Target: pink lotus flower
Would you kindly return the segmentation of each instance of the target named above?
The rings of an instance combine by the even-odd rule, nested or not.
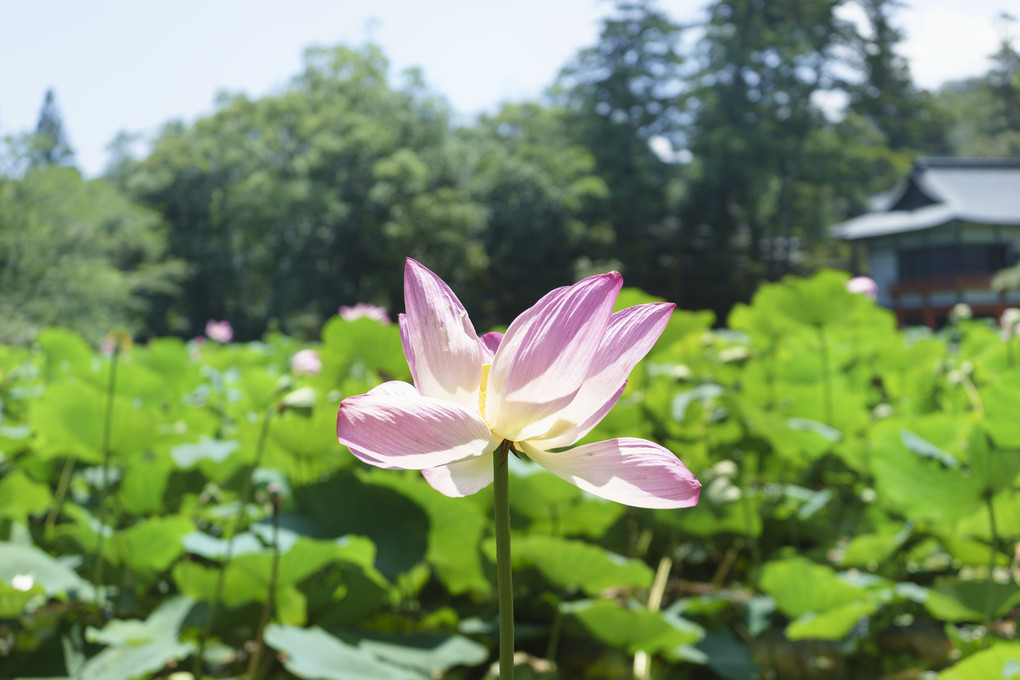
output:
[[[398,316],[402,342],[415,384],[388,382],[339,404],[337,439],[366,463],[390,469],[421,469],[428,483],[447,496],[465,496],[483,489],[493,481],[492,452],[505,441],[539,465],[580,488],[604,498],[634,506],[657,508],[689,507],[698,503],[700,482],[672,452],[654,443],[636,438],[621,438],[554,451],[574,444],[592,430],[620,398],[631,369],[649,351],[665,327],[675,305],[667,303],[645,304],[612,313],[623,278],[616,272],[587,278],[571,286],[553,290],[518,317],[503,335],[494,332],[478,338],[462,304],[444,282],[420,263],[407,259],[404,284],[406,313]]]
[[[217,321],[211,320],[206,323],[205,333],[208,338],[221,343],[229,343],[233,337],[233,332],[231,324],[227,321]]]
[[[299,351],[293,355],[290,362],[292,372],[296,375],[306,375],[315,376],[322,370],[322,363],[318,354],[313,349],[305,349]]]
[[[360,318],[369,318],[378,322],[384,325],[389,325],[391,321],[385,309],[368,303],[359,302],[352,306],[347,306],[343,305],[339,307],[338,313],[345,321],[353,321]]]
[[[858,276],[849,280],[846,285],[846,291],[853,293],[862,294],[873,300],[877,297],[878,290],[876,282],[871,278],[863,276]]]

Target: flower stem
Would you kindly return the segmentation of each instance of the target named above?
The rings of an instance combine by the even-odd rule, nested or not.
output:
[[[250,659],[247,675],[249,680],[256,680],[260,675],[260,663],[264,648],[264,635],[265,629],[268,624],[275,605],[275,593],[278,585],[280,554],[278,537],[279,531],[279,519],[280,499],[277,493],[272,493],[272,540],[273,558],[267,598],[263,608],[261,619],[256,634],[256,647]]]
[[[276,410],[275,403],[267,409],[263,417],[254,459],[243,479],[239,500],[239,507],[231,528],[227,535],[227,543],[219,569],[216,583],[203,630],[200,637],[194,665],[194,676],[200,679],[206,648],[219,607],[225,582],[226,573],[232,558],[234,540],[243,523],[251,493],[253,476],[260,464],[271,420]]]
[[[499,640],[499,677],[503,680],[512,680],[514,671],[514,635],[513,602],[509,515],[509,485],[507,457],[511,444],[505,440],[493,456],[495,524],[498,602]]]
[[[832,390],[828,339],[823,325],[819,324],[816,327],[819,340],[823,377],[823,395],[824,401],[825,423],[830,427],[834,427],[833,388]]]
[[[985,499],[989,517],[991,536],[990,554],[988,572],[988,579],[985,608],[986,641],[990,638],[991,628],[995,606],[994,596],[995,588],[995,567],[999,540],[992,492],[987,492]]]
[[[116,372],[120,351],[119,342],[114,350],[111,359],[102,441],[103,461],[101,471],[101,488],[97,510],[97,517],[99,528],[96,551],[94,558],[94,577],[96,592],[96,601],[98,605],[105,606],[105,589],[102,583],[103,577],[103,562],[104,540],[107,528],[107,514],[105,510],[105,506],[109,492],[109,474],[111,450],[112,416],[113,412],[116,380]]]

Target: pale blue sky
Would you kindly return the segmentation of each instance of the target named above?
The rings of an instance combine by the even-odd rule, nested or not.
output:
[[[166,2],[130,0],[0,0],[0,136],[33,129],[46,88],[53,86],[78,163],[89,176],[100,172],[107,160],[106,146],[120,130],[150,134],[169,119],[191,120],[212,110],[216,92],[224,90],[259,96],[280,88],[299,70],[302,50],[310,44],[360,44],[368,40],[379,43],[391,60],[394,76],[407,67],[420,65],[430,86],[449,100],[456,112],[466,115],[494,109],[498,102],[536,97],[555,77],[560,68],[581,48],[595,43],[602,17],[611,11],[612,3],[600,0],[291,0],[285,3],[265,0],[181,0]],[[920,85],[933,88],[945,80],[983,73],[1000,36],[993,17],[1014,0],[916,0],[897,17],[910,29],[904,50]],[[702,0],[660,0],[659,5],[678,21],[693,21],[701,16]]]

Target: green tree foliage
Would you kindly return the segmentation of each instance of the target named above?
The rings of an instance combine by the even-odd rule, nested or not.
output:
[[[852,35],[851,39],[855,54],[853,66],[863,74],[863,81],[849,86],[850,101],[848,109],[872,122],[885,136],[887,146],[895,150],[908,148],[929,154],[943,154],[949,151],[947,138],[948,124],[946,113],[936,106],[931,94],[914,86],[907,60],[895,50],[904,38],[904,31],[892,23],[894,11],[904,5],[898,0],[858,0],[868,19],[868,36]]]
[[[221,97],[217,112],[189,126],[170,124],[156,141],[151,155],[133,168],[124,180],[134,193],[165,215],[171,224],[171,251],[195,266],[184,286],[184,297],[174,310],[180,321],[171,331],[195,334],[209,318],[229,318],[244,337],[261,333],[270,318],[292,331],[318,325],[340,305],[363,301],[386,304],[398,291],[378,274],[400,266],[401,258],[435,252],[470,269],[478,262],[472,255],[480,223],[477,211],[467,207],[437,160],[448,132],[448,109],[412,77],[401,91],[388,87],[386,60],[377,48],[368,47],[361,50],[312,48],[306,53],[304,69],[281,94],[252,100],[242,95]]]
[[[1017,22],[1017,18],[1006,12],[1000,12],[999,21],[1002,26],[1003,36],[997,51],[991,57],[993,65],[988,74],[989,84],[999,104],[999,127],[1004,130],[1020,130],[1020,55],[1012,44],[1011,26]]]
[[[629,282],[659,294],[667,293],[676,264],[667,245],[675,229],[675,201],[670,201],[670,190],[677,168],[656,154],[651,145],[652,140],[677,150],[683,142],[683,115],[678,98],[684,63],[681,47],[682,28],[648,0],[618,0],[613,15],[605,19],[597,45],[581,51],[560,75],[558,98],[566,104],[572,117],[569,132],[574,140],[590,149],[596,161],[596,171],[610,189],[602,202],[595,205],[589,220],[609,223],[615,232],[614,256],[619,259]]]
[[[836,19],[834,4],[826,0],[763,2],[752,0],[719,1],[709,4],[709,17],[701,44],[701,65],[691,95],[696,113],[690,133],[690,149],[694,156],[683,226],[686,251],[685,289],[701,289],[694,304],[724,310],[733,300],[747,297],[760,277],[774,278],[789,270],[794,261],[800,239],[818,236],[824,225],[805,221],[797,210],[803,187],[813,183],[805,157],[805,146],[814,131],[825,128],[827,120],[816,103],[816,96],[837,86],[833,73],[834,47],[850,30]],[[715,285],[709,287],[697,285],[714,274]]]
[[[46,93],[36,126],[29,163],[33,166],[46,165],[74,165],[74,153],[64,129],[63,120],[57,104],[54,90],[50,88]]]
[[[569,278],[580,278],[605,265],[590,260],[591,253],[605,253],[615,238],[612,230],[606,223],[591,225],[582,220],[607,193],[606,183],[595,175],[595,160],[586,147],[574,144],[568,131],[572,118],[562,109],[535,103],[506,105],[495,115],[482,117],[477,125],[459,130],[451,157],[460,167],[462,182],[474,204],[485,212],[482,240],[487,266],[470,285],[464,304],[479,311],[478,318],[490,324],[511,318],[550,289],[565,284]]]
[[[0,319],[0,342],[19,343],[29,340],[37,329],[52,325],[73,329],[96,343],[115,326],[142,333],[147,325],[148,303],[153,297],[175,293],[174,281],[184,272],[183,263],[164,259],[165,236],[159,214],[135,204],[105,180],[84,180],[77,170],[56,165],[32,168],[22,177],[0,177]]]
[[[528,461],[509,456],[513,575],[521,678],[667,678],[671,680],[937,678],[941,680],[1016,679],[1020,652],[1015,629],[1020,593],[1014,550],[1020,538],[1020,342],[981,320],[966,320],[937,334],[897,330],[893,313],[846,289],[846,274],[826,271],[763,286],[728,316],[726,331],[712,331],[710,313],[677,311],[590,440],[637,435],[673,450],[703,483],[698,506],[680,511],[631,508],[594,497]],[[33,348],[0,347],[0,626],[4,677],[104,680],[181,677],[232,678],[477,680],[486,676],[496,654],[496,585],[491,488],[461,499],[441,495],[417,472],[369,468],[336,443],[335,422],[340,395],[358,395],[388,379],[411,380],[396,326],[336,317],[308,347],[277,333],[258,343],[197,345],[162,337],[103,356],[66,329],[43,330]],[[321,356],[320,374],[287,373],[295,351],[302,347]],[[622,291],[626,305],[653,301],[638,290]]]
[[[397,309],[403,296],[398,280],[388,275],[408,256],[422,260],[467,295],[464,303],[490,321],[513,307],[516,312],[532,291],[568,283],[580,241],[588,237],[576,219],[586,199],[604,189],[590,174],[590,156],[567,141],[562,117],[537,105],[514,106],[474,128],[454,131],[446,105],[427,90],[418,74],[411,71],[400,89],[388,85],[388,63],[377,47],[343,48],[309,49],[303,70],[283,93],[254,100],[241,96],[222,96],[216,113],[191,125],[168,125],[145,160],[114,169],[122,183],[171,222],[171,251],[194,266],[181,298],[171,311],[178,323],[159,330],[194,334],[211,318],[229,319],[244,338],[259,336],[270,323],[296,334],[312,333],[343,304],[366,301]],[[505,290],[517,285],[519,295],[508,301]]]
[[[953,151],[956,155],[996,157],[1020,157],[1020,55],[1014,47],[1010,29],[1016,19],[1004,12],[1000,17],[1004,35],[997,50],[990,57],[993,66],[982,76],[949,83],[942,87],[938,94],[938,101],[951,115],[953,123],[950,139]]]

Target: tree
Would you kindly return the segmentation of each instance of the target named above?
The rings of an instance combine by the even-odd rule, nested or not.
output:
[[[892,24],[892,14],[903,5],[899,0],[858,0],[868,19],[870,35],[853,34],[850,39],[855,52],[850,65],[862,73],[863,79],[858,83],[851,83],[848,88],[850,99],[848,109],[869,120],[883,133],[890,149],[911,149],[929,154],[943,154],[949,151],[947,135],[949,122],[945,113],[940,110],[929,93],[914,86],[907,60],[897,53],[897,47],[904,39],[903,31]]]
[[[604,21],[597,45],[583,50],[561,74],[555,99],[565,105],[571,117],[568,133],[576,143],[589,148],[595,160],[595,171],[610,190],[603,200],[594,204],[585,219],[591,224],[608,223],[615,233],[612,255],[620,261],[629,283],[658,294],[667,294],[676,262],[670,259],[667,243],[675,221],[670,192],[677,176],[677,166],[661,158],[652,148],[653,141],[676,150],[683,144],[683,111],[679,108],[678,85],[682,81],[684,60],[679,48],[683,30],[649,0],[618,0],[614,14]]]
[[[190,125],[169,125],[156,141],[150,157],[122,168],[120,181],[169,220],[171,251],[193,267],[171,312],[182,323],[161,332],[196,334],[209,318],[230,319],[241,338],[259,337],[270,322],[293,334],[311,334],[342,305],[365,301],[399,310],[402,294],[399,275],[405,256],[416,257],[455,284],[477,279],[488,265],[482,238],[488,213],[465,184],[464,165],[450,156],[460,148],[453,138],[446,105],[427,90],[419,73],[409,73],[402,88],[390,87],[387,60],[377,48],[369,46],[356,50],[344,47],[309,49],[303,70],[283,93],[254,100],[241,96],[221,96],[217,112]]]
[[[35,137],[33,141],[33,151],[30,162],[31,166],[52,165],[74,166],[74,152],[70,145],[65,131],[61,114],[57,106],[54,89],[50,88],[46,92],[35,130]]]
[[[681,241],[685,291],[693,291],[687,304],[725,312],[734,301],[747,298],[760,279],[774,279],[791,270],[805,244],[822,236],[828,224],[815,221],[799,209],[806,193],[816,193],[805,147],[813,132],[828,126],[827,118],[815,102],[817,94],[836,89],[840,83],[834,72],[835,46],[846,38],[850,28],[835,17],[834,4],[828,0],[719,0],[709,5],[705,33],[700,43],[700,64],[689,99],[694,112],[689,137],[693,157],[682,217]]]
[[[53,324],[73,329],[97,344],[104,335],[115,328],[141,334],[147,326],[150,301],[157,296],[175,294],[175,284],[183,273],[183,263],[165,258],[165,234],[159,215],[132,202],[104,180],[84,180],[75,169],[57,166],[34,167],[21,177],[0,177],[0,319],[0,343],[22,343],[31,340],[35,331]]]
[[[613,266],[593,259],[593,254],[607,251],[615,237],[608,225],[590,225],[583,219],[607,194],[607,186],[595,173],[595,162],[590,150],[573,142],[568,130],[573,119],[560,107],[531,103],[505,105],[495,116],[483,116],[477,125],[459,130],[449,159],[462,173],[459,181],[473,205],[481,207],[483,223],[481,242],[487,266],[461,290],[467,291],[462,299],[476,320],[487,326],[508,321],[551,289],[566,284],[598,270],[605,271]]]
[[[988,84],[997,99],[1000,111],[999,132],[1020,130],[1020,55],[1014,47],[1010,27],[1017,22],[1017,18],[1004,11],[999,14],[998,20],[1002,28],[1002,37],[998,49],[991,57],[993,65],[987,75]]]
[[[954,154],[961,155],[995,157],[1020,156],[1020,55],[1013,46],[1013,40],[1009,28],[1015,20],[1004,12],[1000,17],[1004,35],[997,50],[990,58],[993,66],[984,75],[944,84],[937,94],[938,104],[948,112],[953,122],[949,140]]]
[[[192,265],[179,300],[169,301],[163,317],[180,323],[155,329],[185,335],[198,333],[209,318],[230,319],[240,339],[258,337],[272,324],[294,335],[313,335],[339,305],[367,301],[399,312],[403,298],[400,276],[405,256],[416,258],[457,288],[476,322],[494,324],[511,318],[551,287],[570,283],[583,250],[606,231],[589,230],[580,218],[591,202],[604,194],[606,186],[594,175],[591,155],[566,135],[569,123],[562,110],[538,104],[511,106],[473,126],[452,127],[447,105],[428,90],[419,72],[409,72],[399,87],[390,86],[387,60],[376,47],[311,49],[305,54],[305,67],[282,93],[255,100],[242,96],[221,96],[217,112],[190,125],[167,125],[147,158],[134,162],[127,153],[113,170],[118,182],[164,216],[170,225],[170,252]]]

